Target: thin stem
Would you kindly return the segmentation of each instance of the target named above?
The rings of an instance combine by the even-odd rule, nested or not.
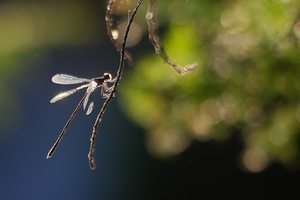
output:
[[[57,147],[60,143],[66,132],[66,131],[70,124],[72,122],[80,108],[82,107],[84,100],[87,94],[86,92],[85,94],[78,104],[77,105],[76,107],[69,118],[64,127],[59,135],[57,139],[50,149],[47,155],[47,159],[51,158],[55,151]]]
[[[112,13],[112,8],[115,0],[109,0],[107,4],[105,20],[106,22],[107,34],[109,37],[111,41],[119,52],[120,49],[120,44],[118,43],[117,42],[113,36],[113,23],[111,15]]]
[[[178,66],[173,60],[171,60],[165,51],[161,43],[160,38],[157,32],[156,12],[155,7],[156,9],[156,0],[149,0],[148,8],[146,16],[146,18],[148,25],[148,33],[149,39],[153,46],[155,50],[156,54],[158,54],[163,60],[165,62],[171,66],[175,71],[181,75],[183,75],[191,71],[197,67],[197,63],[190,64],[183,67]]]
[[[91,169],[95,169],[96,168],[95,157],[95,153],[96,139],[97,131],[99,124],[101,121],[109,103],[111,102],[121,77],[124,66],[125,54],[126,45],[129,32],[131,28],[132,23],[137,12],[139,8],[143,1],[144,0],[138,0],[135,7],[128,20],[128,23],[126,27],[125,33],[120,51],[120,60],[117,73],[116,81],[114,82],[112,91],[109,96],[104,103],[97,117],[93,126],[92,135],[90,139],[90,147],[88,155],[89,163]]]
[[[106,22],[107,34],[109,37],[111,41],[117,50],[119,52],[122,47],[118,39],[116,38],[114,38],[113,33],[114,30],[113,29],[112,11],[115,0],[109,0],[107,4],[105,20]],[[124,56],[126,61],[130,64],[132,63],[132,59],[130,53],[129,54],[126,50]]]

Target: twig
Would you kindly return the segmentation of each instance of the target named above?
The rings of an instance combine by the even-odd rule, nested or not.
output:
[[[107,107],[112,100],[113,97],[116,91],[116,89],[121,78],[122,72],[123,71],[126,52],[125,50],[128,36],[133,20],[139,8],[143,1],[144,0],[138,0],[134,9],[129,17],[124,36],[120,51],[120,60],[117,73],[116,80],[113,85],[113,89],[109,96],[104,103],[97,117],[93,126],[92,135],[90,139],[90,147],[88,155],[89,163],[91,169],[95,169],[96,168],[95,157],[95,153],[96,139],[97,131],[99,124],[100,123],[107,108]]]
[[[156,5],[156,0],[147,0],[149,1],[148,8],[146,16],[146,18],[148,25],[148,33],[149,39],[153,46],[155,50],[156,54],[157,54],[168,64],[181,75],[183,75],[191,71],[197,67],[199,65],[196,63],[191,64],[183,67],[178,66],[173,60],[171,60],[165,51],[160,41],[160,40],[159,36],[157,32],[156,19],[156,13],[155,9]]]
[[[113,30],[113,22],[112,13],[113,7],[115,0],[108,0],[106,11],[105,21],[106,21],[107,34],[109,37],[111,41],[115,47],[117,51],[120,51],[122,47],[121,43],[119,42],[118,38],[115,38],[113,34],[113,33],[118,30]],[[124,56],[126,61],[130,64],[132,63],[132,59],[130,53],[126,51]]]

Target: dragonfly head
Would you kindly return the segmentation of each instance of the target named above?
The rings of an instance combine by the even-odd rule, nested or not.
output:
[[[104,73],[103,77],[105,81],[106,80],[112,80],[112,75],[109,73]]]

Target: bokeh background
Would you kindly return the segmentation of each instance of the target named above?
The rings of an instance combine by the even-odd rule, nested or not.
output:
[[[116,200],[153,199],[262,198],[266,199],[281,196],[285,198],[292,194],[300,196],[295,186],[300,177],[300,103],[299,99],[300,85],[299,51],[300,37],[300,0],[158,0],[158,13],[159,31],[166,51],[180,66],[198,61],[199,67],[187,76],[179,76],[156,55],[147,38],[147,26],[145,19],[147,7],[145,1],[134,23],[129,40],[129,50],[133,58],[133,64],[126,67],[117,95],[107,111],[99,129],[96,152],[97,170],[92,172],[88,167],[87,156],[92,125],[103,100],[97,95],[93,95],[96,105],[94,112],[88,117],[81,111],[75,119],[61,145],[52,159],[46,161],[46,154],[83,93],[79,93],[53,105],[48,102],[53,95],[69,88],[51,83],[51,77],[57,73],[65,73],[90,78],[109,72],[116,74],[119,56],[106,34],[104,18],[106,1],[54,0],[2,0],[0,6],[0,200],[37,199],[103,199]],[[131,9],[135,0],[117,0],[113,12],[117,23],[115,27],[121,32],[127,19],[127,3]]]

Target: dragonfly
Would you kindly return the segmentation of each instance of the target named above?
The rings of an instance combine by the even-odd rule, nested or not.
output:
[[[86,115],[89,115],[92,111],[94,107],[94,103],[92,100],[87,109],[86,108],[89,101],[90,95],[98,88],[100,89],[100,93],[103,98],[109,98],[114,86],[109,86],[109,84],[113,84],[116,80],[116,78],[113,79],[111,73],[104,73],[103,76],[98,77],[90,79],[82,78],[67,74],[57,74],[52,77],[52,82],[56,84],[65,85],[83,84],[77,87],[60,93],[54,96],[50,101],[50,103],[55,103],[58,101],[66,98],[80,90],[86,88],[86,92],[70,116],[58,137],[50,149],[47,155],[47,159],[51,158],[55,151],[57,147],[63,138],[70,124],[78,112],[81,107],[83,107],[83,110],[86,110]]]

